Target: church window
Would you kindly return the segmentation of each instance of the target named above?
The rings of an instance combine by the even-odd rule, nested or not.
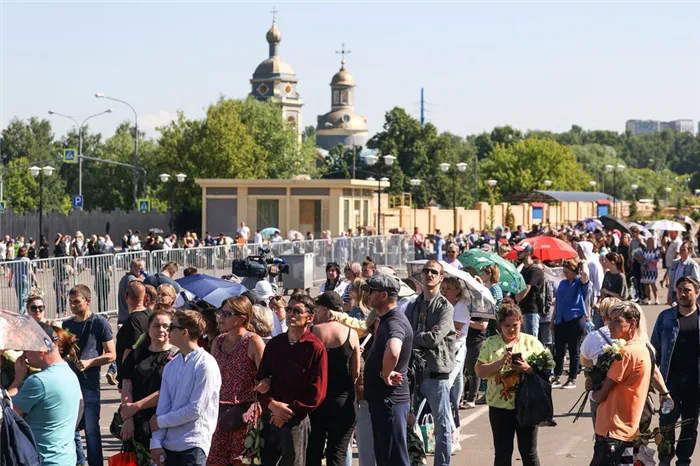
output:
[[[339,103],[339,91],[335,90],[334,92],[333,90],[333,104],[336,105]]]
[[[259,94],[264,95],[268,92],[269,89],[264,83],[259,85],[257,91],[258,89]]]
[[[343,91],[341,92],[340,101],[341,105],[347,105],[348,103],[348,93],[347,91]]]
[[[285,93],[288,95],[292,93],[293,89],[291,85],[289,84],[287,84],[285,88]]]

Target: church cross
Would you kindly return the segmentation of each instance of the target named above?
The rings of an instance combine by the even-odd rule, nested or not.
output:
[[[276,21],[276,16],[279,11],[273,6],[272,10],[269,12],[272,14],[273,18],[273,23],[277,22]]]
[[[345,57],[351,53],[351,51],[346,49],[344,41],[341,45],[341,50],[336,51],[335,53],[341,55],[342,62],[344,65],[345,61]]]

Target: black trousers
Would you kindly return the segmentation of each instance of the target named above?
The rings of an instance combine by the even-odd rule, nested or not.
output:
[[[410,403],[393,404],[390,400],[369,400],[369,408],[373,433],[375,457],[377,466],[410,466],[407,443],[407,425]]]
[[[325,400],[320,407],[309,415],[311,430],[308,440],[306,466],[321,466],[325,445],[326,466],[344,466],[349,445],[357,419],[354,392]]]
[[[166,455],[165,466],[206,466],[206,456],[201,448],[198,447],[178,452],[165,449]]]
[[[594,456],[589,466],[616,466],[621,464],[625,450],[630,447],[631,443],[616,439],[597,435],[594,446]],[[632,462],[632,458],[625,458],[624,464],[629,464]]]
[[[676,445],[675,429],[666,431],[662,434],[669,440],[672,446],[672,452],[670,458],[658,456],[661,463],[665,462],[670,463],[675,453],[677,459],[676,464],[680,466],[689,465],[696,445],[698,424],[698,416],[700,412],[700,396],[698,396],[698,373],[691,373],[678,378],[670,378],[666,384],[674,401],[674,409],[668,414],[661,414],[659,421],[660,426],[672,425],[680,419],[690,421],[680,428],[680,436]]]
[[[514,447],[514,437],[517,436],[518,443],[518,447],[521,457],[523,466],[539,466],[540,464],[537,452],[537,444],[538,426],[520,426],[517,421],[515,410],[510,410],[499,408],[489,407],[489,418],[492,431],[495,453],[494,466],[511,466]]]
[[[555,364],[554,375],[559,378],[563,373],[563,367],[565,355],[567,347],[569,352],[569,371],[568,376],[569,380],[575,380],[578,374],[579,366],[579,354],[581,339],[584,334],[586,324],[585,317],[581,316],[580,318],[558,324],[555,325],[554,334],[555,332],[555,356],[554,354]]]
[[[309,434],[311,429],[309,417],[305,416],[301,419],[294,418],[288,422],[281,428],[277,427],[269,422],[270,416],[268,412],[263,415],[263,438],[265,442],[262,454],[262,466],[306,466],[306,456]]]

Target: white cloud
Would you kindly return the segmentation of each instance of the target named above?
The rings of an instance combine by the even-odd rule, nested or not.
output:
[[[156,114],[139,115],[139,129],[144,131],[150,135],[156,135],[156,128],[165,125],[176,119],[176,115],[171,113],[166,110],[161,110]]]

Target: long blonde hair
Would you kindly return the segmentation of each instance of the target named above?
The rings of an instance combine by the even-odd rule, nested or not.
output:
[[[357,295],[356,305],[366,317],[370,313],[369,300],[369,292],[363,290],[361,286],[365,284],[365,280],[362,278],[356,278],[352,284],[352,291]]]

